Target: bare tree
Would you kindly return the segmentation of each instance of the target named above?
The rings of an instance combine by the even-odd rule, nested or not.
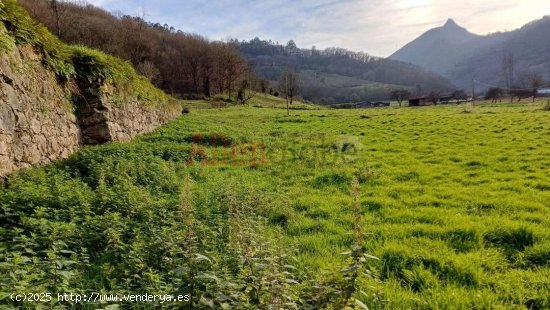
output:
[[[263,93],[267,93],[268,91],[269,81],[265,79],[261,79],[259,83],[260,85],[260,91]]]
[[[237,98],[240,104],[245,104],[251,99],[255,97],[257,93],[256,88],[257,81],[256,80],[250,73],[248,77],[248,78],[241,81],[240,86],[238,93]]]
[[[211,84],[213,77],[213,69],[214,65],[213,62],[214,56],[213,52],[211,48],[205,48],[204,52],[201,70],[203,79],[202,90],[203,94],[207,97],[211,97]]]
[[[216,68],[215,68],[218,85],[220,92],[227,92],[230,98],[231,98],[237,82],[242,79],[243,74],[247,73],[247,67],[246,63],[242,58],[237,50],[232,46],[228,44],[222,44],[218,46],[215,54],[216,60]]]
[[[502,60],[502,64],[503,76],[505,84],[508,89],[512,88],[512,86],[514,82],[514,55],[510,52],[506,52],[503,56]]]
[[[50,3],[50,7],[53,13],[55,28],[56,35],[61,38],[62,30],[62,21],[61,21],[65,14],[67,10],[67,6],[60,5],[58,0],[51,0]]]
[[[402,106],[402,102],[410,97],[410,91],[409,91],[405,89],[401,89],[397,90],[393,90],[391,93],[391,98],[397,101],[400,107]]]
[[[167,25],[148,22],[144,10],[137,16],[129,16],[119,12],[110,13],[102,9],[89,5],[83,0],[18,0],[36,20],[42,23],[53,33],[57,34],[61,40],[71,44],[83,45],[109,53],[129,61],[140,73],[153,81],[157,86],[170,93],[182,95],[201,93],[208,97],[213,92],[224,93],[233,96],[246,71],[246,63],[233,44],[221,42],[211,42],[201,36],[185,33]]]
[[[440,98],[440,94],[437,92],[433,91],[428,95],[427,100],[435,105],[439,102]]]
[[[300,79],[297,73],[290,69],[285,69],[283,72],[279,81],[279,89],[281,93],[285,95],[287,107],[287,115],[289,115],[289,104],[292,104],[295,97],[298,96],[301,90],[301,84]]]
[[[152,83],[158,83],[159,81],[160,76],[160,72],[156,66],[150,61],[145,60],[147,61],[142,62],[136,66],[137,71],[142,75],[149,79]]]
[[[452,98],[456,100],[466,100],[468,98],[468,94],[463,90],[455,90],[452,94]]]
[[[538,89],[545,84],[543,75],[539,72],[531,71],[525,71],[517,75],[518,82],[522,89],[527,89],[531,90],[533,98],[533,102],[534,102],[538,93]]]
[[[183,69],[184,69],[191,85],[193,93],[198,94],[200,91],[200,84],[202,80],[201,73],[205,59],[207,47],[207,43],[206,39],[196,35],[190,37],[186,43],[185,48],[185,52],[183,56],[185,65]]]

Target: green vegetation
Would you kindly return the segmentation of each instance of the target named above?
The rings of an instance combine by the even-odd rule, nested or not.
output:
[[[145,77],[137,74],[134,68],[127,62],[119,58],[104,53],[99,51],[80,46],[72,47],[72,62],[75,66],[76,70],[76,77],[86,89],[85,93],[94,92],[105,84],[115,88],[122,96],[116,101],[121,104],[129,99],[125,97],[136,97],[145,104],[151,106],[157,105],[161,102],[165,103],[171,100],[169,96],[159,89],[151,85],[149,80]],[[91,89],[86,87],[91,85]]]
[[[13,39],[8,34],[3,24],[0,24],[0,52],[8,52],[14,49],[15,48],[15,44]],[[0,2],[0,12],[3,10],[4,4]]]
[[[399,89],[406,89],[413,91],[413,87],[386,83],[374,82],[363,78],[347,76],[338,74],[321,72],[312,70],[302,70],[300,74],[305,85],[313,85],[317,84],[326,85],[339,89],[337,91],[349,95],[345,99],[343,95],[339,100],[339,103],[355,102],[367,100],[380,100],[389,98],[392,90]],[[328,98],[322,98],[318,101],[321,103],[334,103],[336,98],[330,97]]]
[[[290,68],[298,73],[302,82],[300,96],[308,101],[325,104],[341,104],[369,100],[381,100],[388,99],[392,90],[399,89],[415,90],[419,88],[426,90],[445,92],[451,91],[454,87],[442,76],[422,70],[415,66],[390,59],[374,57],[362,52],[354,52],[341,48],[335,47],[322,50],[298,48],[292,39],[285,45],[255,38],[249,41],[242,41],[235,39],[230,40],[250,62],[254,63],[254,71],[259,77],[271,81],[271,87],[275,87],[281,79],[282,73]]]
[[[270,305],[296,309],[343,308],[345,304],[374,309],[429,309],[468,308],[545,309],[550,307],[550,221],[547,215],[550,207],[550,123],[542,104],[476,105],[466,114],[460,106],[350,110],[294,110],[288,118],[284,109],[244,107],[209,109],[201,102],[189,104],[191,111],[178,120],[128,144],[117,143],[84,149],[67,160],[13,174],[0,194],[0,275],[0,298],[8,304],[5,294],[14,291],[51,291],[141,293],[191,293],[195,308],[230,307],[237,309],[266,308]]]
[[[231,99],[226,95],[217,95],[212,98],[201,100],[187,100],[183,102],[184,107],[188,107],[190,109],[198,109],[219,108],[230,107],[228,106],[238,105],[238,103]],[[270,95],[258,92],[247,102],[247,106],[259,108],[286,109],[286,101],[284,97]],[[321,106],[313,104],[301,102],[302,101],[294,101],[289,107],[290,110],[317,110],[322,108]]]
[[[37,49],[43,56],[43,62],[46,67],[54,71],[58,77],[64,81],[69,80],[74,74],[74,68],[70,61],[71,49],[48,31],[43,25],[36,23],[18,3],[14,0],[5,0],[0,7],[0,18],[9,35],[17,45],[30,45]],[[0,40],[4,42],[7,38]]]

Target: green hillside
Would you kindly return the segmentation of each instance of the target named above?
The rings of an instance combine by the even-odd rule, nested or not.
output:
[[[532,104],[460,106],[350,110],[293,110],[289,118],[283,109],[249,107],[209,108],[203,103],[190,103],[191,113],[154,132],[126,144],[118,143],[85,148],[70,158],[44,167],[28,169],[11,176],[0,193],[0,277],[1,304],[35,307],[31,302],[10,302],[9,292],[100,292],[165,294],[186,293],[194,298],[183,307],[198,309],[224,308],[245,309],[276,307],[291,309],[342,309],[344,303],[364,304],[371,309],[466,309],[544,309],[549,307],[550,239],[548,212],[550,207],[549,115],[541,102]],[[118,302],[121,306],[136,307],[130,302]],[[47,307],[68,304],[52,301]],[[91,303],[86,308],[106,307]],[[162,307],[182,307],[177,304]]]
[[[428,93],[432,91],[449,92],[456,89],[449,81],[436,73],[425,71],[414,65],[399,61],[371,56],[362,52],[354,52],[340,48],[329,48],[322,50],[297,48],[293,40],[284,45],[255,38],[249,41],[239,41],[234,39],[229,42],[237,47],[244,57],[252,64],[254,72],[261,78],[271,81],[270,86],[276,89],[282,73],[285,69],[295,70],[301,78],[301,88],[300,96],[306,100],[312,102],[326,104],[338,104],[350,102],[352,96],[360,101],[371,100],[390,100],[391,90],[406,88]],[[354,89],[349,88],[356,85]]]
[[[320,103],[331,103],[339,101],[345,103],[352,102],[355,97],[355,101],[370,100],[390,100],[392,90],[401,89],[407,89],[414,94],[414,87],[403,85],[379,83],[356,77],[328,73],[311,70],[304,70],[299,73],[303,79],[302,83],[318,96],[323,93],[323,98],[316,100]]]

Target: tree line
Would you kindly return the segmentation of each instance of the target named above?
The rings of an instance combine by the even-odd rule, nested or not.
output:
[[[19,0],[27,9],[33,18],[42,23],[66,43],[83,45],[101,50],[127,60],[143,75],[150,79],[155,85],[167,92],[183,98],[209,96],[220,93],[227,94],[231,97],[236,97],[243,86],[248,87],[254,83],[244,80],[250,78],[249,65],[233,44],[216,41],[210,41],[201,35],[186,33],[169,26],[148,22],[141,16],[132,16],[109,12],[80,1],[34,0]]]
[[[542,73],[537,71],[523,69],[516,74],[516,66],[517,66],[513,52],[505,52],[502,58],[501,68],[502,70],[502,80],[505,87],[500,87],[494,86],[489,88],[486,93],[485,98],[489,99],[493,102],[502,101],[503,97],[508,96],[512,102],[517,97],[518,102],[525,98],[532,97],[534,103],[538,93],[539,88],[545,85],[546,82]]]

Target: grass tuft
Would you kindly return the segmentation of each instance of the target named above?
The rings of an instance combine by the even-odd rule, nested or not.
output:
[[[513,228],[501,227],[494,230],[486,232],[483,236],[483,240],[486,245],[499,247],[505,250],[510,251],[523,251],[527,247],[534,245],[534,236],[533,232],[529,229],[525,227]]]

